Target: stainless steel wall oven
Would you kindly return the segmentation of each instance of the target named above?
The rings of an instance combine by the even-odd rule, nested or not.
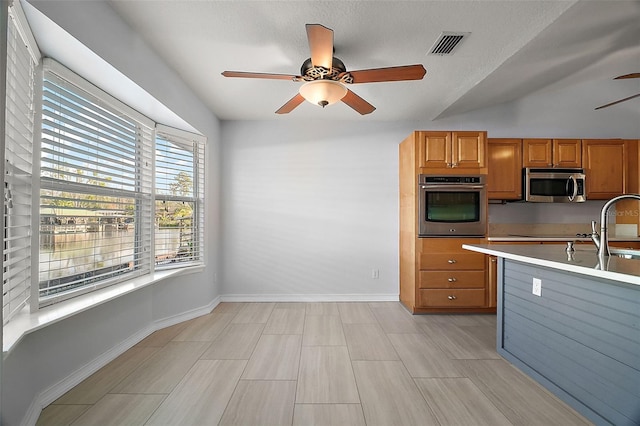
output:
[[[420,237],[461,236],[485,236],[487,227],[487,201],[486,176],[482,175],[466,176],[447,176],[419,175],[418,186],[418,207],[419,211],[418,224]]]

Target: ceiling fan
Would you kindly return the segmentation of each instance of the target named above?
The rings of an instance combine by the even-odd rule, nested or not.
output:
[[[640,97],[640,93],[634,95],[612,102],[595,108],[595,110],[606,108],[613,105],[633,99],[637,97]],[[629,79],[640,78],[640,73],[632,73],[630,74],[622,75],[614,78],[614,80],[623,79]]]
[[[375,107],[347,88],[344,84],[349,84],[412,80],[421,80],[427,72],[421,64],[352,71],[347,71],[343,62],[334,56],[333,30],[318,24],[306,24],[306,28],[311,57],[302,64],[300,75],[277,74],[233,71],[225,71],[221,74],[226,77],[290,80],[297,82],[305,82],[300,88],[299,92],[275,112],[279,114],[285,114],[290,112],[298,106],[305,100],[324,107],[340,100],[362,115],[368,114],[374,111]]]

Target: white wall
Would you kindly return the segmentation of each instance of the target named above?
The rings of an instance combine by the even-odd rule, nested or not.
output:
[[[219,197],[220,185],[220,122],[170,68],[135,34],[121,20],[105,2],[33,1],[32,4],[73,36],[110,63],[207,137],[206,158],[206,215],[205,219],[206,267],[203,272],[170,279],[122,297],[26,336],[12,351],[4,361],[2,373],[2,398],[1,423],[7,425],[35,422],[38,414],[38,405],[60,395],[56,395],[77,371],[87,371],[108,360],[134,343],[159,324],[165,324],[211,307],[221,292],[215,278],[219,267],[220,215]]]
[[[263,300],[269,295],[311,297],[317,295],[327,299],[355,296],[394,298],[397,294],[398,247],[397,220],[398,200],[397,153],[398,141],[406,136],[407,128],[389,123],[367,124],[312,122],[301,124],[271,122],[223,122],[223,224],[223,295],[259,295]],[[380,270],[380,279],[371,279],[371,269]]]
[[[612,94],[596,94],[594,88],[575,87],[566,92],[540,91],[520,101],[433,121],[411,122],[375,122],[356,115],[352,122],[325,122],[321,120],[300,123],[281,118],[267,122],[223,122],[222,131],[223,295],[231,300],[282,298],[338,299],[345,295],[360,299],[398,298],[398,145],[412,130],[487,130],[490,137],[640,138],[640,128],[636,105],[625,105],[596,112],[579,94],[588,89],[591,97],[608,99]],[[601,203],[592,202],[582,205],[521,205],[490,206],[490,219],[495,222],[541,222],[556,223],[585,222],[588,230],[590,221],[597,218]],[[380,279],[371,279],[371,269],[380,269]]]

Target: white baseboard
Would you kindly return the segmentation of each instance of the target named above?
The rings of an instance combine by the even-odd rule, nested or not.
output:
[[[221,301],[221,297],[219,295],[210,303],[204,306],[169,317],[154,321],[148,326],[142,329],[75,371],[71,374],[43,391],[33,400],[21,424],[24,426],[31,426],[36,424],[42,410],[74,387],[138,343],[155,331],[210,313]]]
[[[228,294],[221,296],[221,302],[368,302],[399,301],[399,294],[318,294],[314,295],[310,294]]]
[[[23,418],[22,425],[35,425],[40,415],[42,409],[50,404],[87,378],[136,344],[154,331],[151,325],[131,336],[83,366],[58,382],[41,392],[32,402],[27,412],[27,415]]]
[[[209,314],[217,305],[221,303],[221,296],[218,296],[208,304],[204,306],[169,317],[158,320],[154,322],[155,331],[186,321],[196,318],[203,315]]]

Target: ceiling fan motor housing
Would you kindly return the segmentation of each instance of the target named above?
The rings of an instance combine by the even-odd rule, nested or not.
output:
[[[344,64],[340,59],[333,57],[332,60],[332,68],[330,69],[320,66],[313,66],[310,58],[303,63],[301,67],[301,74],[305,80],[319,80],[321,79],[337,81],[341,79],[341,74],[346,73],[346,68]]]

